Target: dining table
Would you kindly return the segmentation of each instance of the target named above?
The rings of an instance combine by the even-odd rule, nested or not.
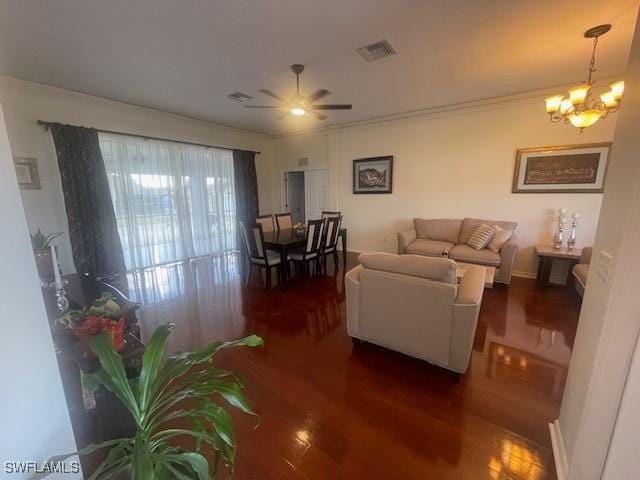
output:
[[[268,232],[264,232],[264,244],[265,248],[279,252],[282,267],[279,280],[282,289],[286,291],[286,286],[289,276],[288,272],[287,257],[289,251],[293,249],[305,246],[307,241],[307,229],[298,229],[290,228],[288,229],[281,229]],[[347,229],[343,226],[339,231],[338,236],[341,241],[343,262],[343,269],[346,269],[347,235]]]

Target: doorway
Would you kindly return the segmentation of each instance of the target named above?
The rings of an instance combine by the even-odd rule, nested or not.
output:
[[[328,174],[327,169],[309,169],[307,170],[301,170],[285,171],[283,177],[283,193],[284,207],[285,211],[290,212],[294,223],[306,223],[307,220],[321,218],[322,211],[327,209],[328,187]]]

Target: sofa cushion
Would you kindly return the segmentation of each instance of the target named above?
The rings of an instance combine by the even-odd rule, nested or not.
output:
[[[497,225],[494,225],[494,235],[490,242],[487,246],[488,249],[495,253],[499,252],[507,241],[513,236],[513,231],[504,229]]]
[[[486,247],[492,239],[495,233],[495,227],[483,224],[477,228],[470,237],[467,244],[476,250],[480,250]]]
[[[573,271],[574,277],[579,281],[583,288],[586,288],[589,266],[589,264],[578,264],[574,266]]]
[[[449,255],[454,260],[468,263],[485,265],[490,266],[497,267],[501,264],[501,259],[500,255],[489,250],[488,249],[476,250],[470,246],[465,244],[461,244],[454,246]]]
[[[499,221],[465,218],[462,223],[458,241],[454,243],[466,244],[472,234],[480,225],[485,224],[493,226],[493,225],[497,225],[502,228],[508,230],[515,231],[517,224],[516,222],[504,221]]]
[[[414,225],[418,238],[448,242],[457,243],[459,236],[462,223],[462,220],[454,219],[426,219],[414,218]]]
[[[403,255],[399,255],[383,253],[363,253],[357,258],[364,268],[424,278],[448,283],[456,285],[456,280],[457,266],[455,262],[446,258],[435,258],[409,254]]]
[[[406,253],[420,255],[436,257],[441,257],[443,250],[448,254],[453,247],[455,243],[423,239],[418,238],[404,249]]]

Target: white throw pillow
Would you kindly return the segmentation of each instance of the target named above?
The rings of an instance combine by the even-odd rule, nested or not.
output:
[[[498,253],[504,245],[512,236],[514,232],[511,230],[507,230],[500,227],[494,224],[494,233],[493,237],[487,247],[490,250],[495,253]]]
[[[495,227],[486,224],[482,224],[474,231],[467,242],[468,245],[477,250],[481,250],[487,246],[492,239],[495,231]]]

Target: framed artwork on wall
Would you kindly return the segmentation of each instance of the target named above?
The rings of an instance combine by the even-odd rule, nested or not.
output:
[[[14,163],[16,175],[19,187],[22,189],[41,189],[41,187],[36,158],[22,157],[14,157]]]
[[[393,168],[393,156],[380,156],[353,160],[353,194],[388,194],[392,193]]]
[[[513,193],[603,193],[611,142],[588,144],[517,149],[512,190]]]

